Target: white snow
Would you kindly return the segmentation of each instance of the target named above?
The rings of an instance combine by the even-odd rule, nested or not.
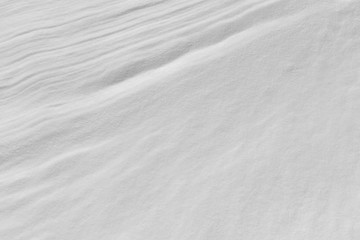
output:
[[[351,0],[138,0],[48,1],[2,0],[0,7],[0,240],[359,240],[360,235],[360,1]]]

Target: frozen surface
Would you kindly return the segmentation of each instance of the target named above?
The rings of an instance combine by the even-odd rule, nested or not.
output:
[[[81,0],[1,0],[0,8],[0,240],[360,240],[360,2],[333,0]]]

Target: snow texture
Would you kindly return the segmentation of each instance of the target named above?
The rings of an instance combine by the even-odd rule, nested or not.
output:
[[[63,0],[1,0],[0,8],[0,240],[360,240],[360,2],[355,0]]]

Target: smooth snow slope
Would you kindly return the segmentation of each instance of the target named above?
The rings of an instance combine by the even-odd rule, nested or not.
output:
[[[360,1],[331,0],[191,0],[1,0],[0,8],[0,240],[360,240]]]

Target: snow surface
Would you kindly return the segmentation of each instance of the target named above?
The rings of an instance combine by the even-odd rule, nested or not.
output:
[[[360,240],[360,2],[355,0],[56,0],[1,0],[0,8],[0,240]]]

